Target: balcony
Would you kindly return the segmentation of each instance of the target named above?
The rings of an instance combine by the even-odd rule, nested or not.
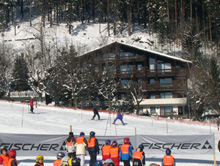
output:
[[[164,69],[158,70],[154,69],[156,70],[147,70],[147,77],[157,77],[155,76],[164,77],[171,77],[176,75],[177,74],[177,70],[173,69]]]

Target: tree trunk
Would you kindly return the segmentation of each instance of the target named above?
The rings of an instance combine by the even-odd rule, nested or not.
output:
[[[22,18],[24,18],[23,3],[23,0],[21,0],[21,10]]]
[[[111,0],[108,0],[107,13],[107,21],[108,19],[107,26],[108,35],[110,38],[110,33],[109,20],[110,22],[109,16],[110,12],[109,14],[110,10],[110,5],[109,1]]]
[[[32,0],[30,0],[30,13],[29,18],[30,22],[30,26],[32,26]]]
[[[139,102],[137,100],[137,108],[136,115],[140,114],[139,113]]]
[[[193,8],[192,10],[192,0],[190,0],[190,22],[192,26],[193,13],[192,15]]]
[[[128,25],[128,36],[132,35],[131,34],[131,19],[132,15],[131,10],[131,5],[129,2],[127,9]]]
[[[74,96],[74,107],[77,108],[77,98],[78,97]]]
[[[175,22],[176,27],[175,25],[176,29],[176,39],[178,39],[178,22],[177,9],[177,0],[175,0],[175,20],[176,24]]]

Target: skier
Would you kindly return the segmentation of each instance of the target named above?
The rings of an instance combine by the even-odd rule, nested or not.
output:
[[[98,104],[96,104],[96,105],[93,109],[94,115],[91,120],[95,120],[93,119],[97,116],[96,115],[98,116],[98,120],[100,120],[100,116],[98,110]]]
[[[122,124],[125,125],[125,123],[123,121],[123,114],[119,111],[117,114],[117,115],[113,123],[114,125],[115,123],[118,119],[121,120]]]
[[[112,146],[110,152],[111,159],[112,159],[115,165],[115,166],[119,166],[120,161],[119,154],[119,149],[118,144],[116,140],[115,139],[112,143]]]
[[[162,166],[176,166],[176,163],[174,158],[171,154],[171,150],[169,148],[167,149],[166,150],[166,154],[163,158],[162,161]]]
[[[53,166],[60,166],[60,165],[62,158],[66,155],[62,152],[58,152],[57,155],[57,160],[56,160],[53,162]]]
[[[3,159],[0,155],[0,166],[4,166],[3,163]]]
[[[120,151],[120,159],[124,164],[124,166],[130,166],[130,159],[132,159],[132,146],[130,144],[130,139],[128,138],[124,138],[124,144],[121,146]]]
[[[9,159],[9,157],[7,153],[7,149],[4,147],[2,148],[1,149],[1,155],[0,155],[3,159],[3,165],[6,166],[7,166]]]
[[[143,150],[144,148],[145,147],[141,144],[142,145],[138,145],[140,146],[134,151],[133,156],[133,166],[141,166],[145,165],[145,154]]]
[[[110,140],[106,140],[105,143],[105,144],[102,148],[102,161],[104,161],[111,158],[110,154],[111,144],[110,146],[111,142]]]
[[[76,140],[74,136],[73,132],[69,132],[69,137],[67,138],[65,147],[67,150],[69,158],[74,157],[72,158],[76,157],[75,146],[74,145],[76,142]]]
[[[92,131],[90,132],[90,136],[88,140],[87,141],[87,147],[90,157],[90,162],[89,166],[94,166],[94,165],[96,162],[97,158],[97,154],[99,154],[99,145],[98,141],[95,137],[95,133],[96,132]]]
[[[44,161],[44,159],[43,155],[38,155],[36,159],[36,164],[33,166],[44,166],[44,162],[43,164]]]
[[[76,147],[76,156],[80,158],[81,162],[80,161],[81,165],[82,166],[84,166],[85,158],[85,154],[86,154],[85,150],[87,146],[87,142],[85,138],[85,134],[84,132],[80,132],[80,138],[79,136],[76,140],[76,142],[74,146]]]
[[[13,150],[10,150],[8,154],[9,156],[9,160],[7,165],[10,166],[18,166],[18,164],[16,158],[16,153],[15,149],[11,149]]]
[[[30,109],[31,113],[35,113],[32,111],[34,110],[33,105],[33,97],[31,97],[30,102]]]

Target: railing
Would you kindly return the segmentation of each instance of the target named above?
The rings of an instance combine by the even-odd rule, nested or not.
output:
[[[22,91],[20,92],[10,92],[10,97],[13,98],[27,97],[31,98],[29,97],[38,97],[39,96],[36,92],[32,91]],[[44,93],[43,92],[42,97],[45,97]]]

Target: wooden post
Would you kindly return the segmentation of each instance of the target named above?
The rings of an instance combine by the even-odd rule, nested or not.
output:
[[[214,141],[213,139],[214,143],[214,166],[216,166],[216,161],[215,148],[215,134],[213,132],[213,137]]]
[[[136,145],[136,126],[135,129],[135,150],[137,146]]]
[[[70,132],[72,132],[72,125],[70,125]]]

